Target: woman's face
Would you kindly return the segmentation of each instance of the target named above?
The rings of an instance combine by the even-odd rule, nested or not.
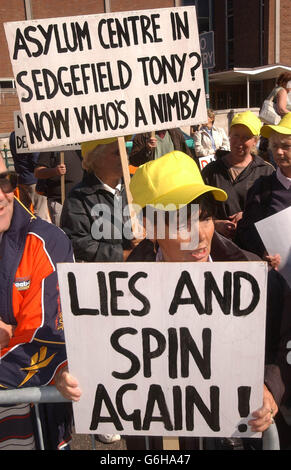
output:
[[[231,152],[233,156],[240,160],[242,160],[251,153],[252,150],[255,146],[257,141],[255,136],[250,131],[247,126],[239,124],[235,124],[237,125],[232,126],[230,130],[229,136]]]
[[[197,224],[189,222],[187,229],[187,236],[185,236],[185,231],[181,232],[177,231],[177,239],[170,238],[169,226],[166,226],[166,231],[164,239],[156,239],[162,252],[164,261],[179,262],[204,262],[208,261],[210,253],[212,240],[214,232],[214,224],[212,216],[203,220],[199,220],[198,233],[198,243],[197,247],[191,247],[192,241],[195,237],[192,230],[196,230]],[[188,248],[184,248],[188,245]]]
[[[208,118],[207,124],[206,122],[204,125],[204,127],[206,127],[210,129],[213,127],[213,122],[214,122],[213,118],[209,117]]]

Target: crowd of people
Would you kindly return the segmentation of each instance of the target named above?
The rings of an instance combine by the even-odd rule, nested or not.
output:
[[[124,216],[124,208],[127,202],[117,138],[86,142],[81,145],[81,154],[75,151],[65,155],[65,163],[61,163],[58,155],[49,151],[39,155],[36,161],[26,155],[33,172],[31,179],[17,183],[17,174],[7,170],[2,159],[0,163],[0,284],[1,294],[0,341],[1,351],[0,374],[0,388],[4,389],[55,384],[64,397],[73,401],[79,400],[82,394],[78,379],[70,374],[67,366],[65,342],[57,280],[56,266],[57,262],[133,262],[137,261],[174,262],[201,262],[265,260],[269,265],[267,293],[266,324],[265,373],[262,407],[253,411],[249,425],[254,432],[263,432],[277,422],[282,447],[290,445],[290,431],[280,411],[281,405],[287,403],[291,395],[291,367],[287,362],[287,343],[291,338],[290,287],[280,272],[280,256],[276,253],[268,253],[255,227],[255,223],[290,206],[291,168],[291,113],[287,109],[278,125],[263,125],[254,113],[248,110],[235,115],[230,125],[229,134],[215,127],[213,110],[208,112],[208,122],[193,131],[196,155],[187,147],[182,131],[175,129],[134,136],[132,151],[129,155],[129,164],[139,167],[129,182],[133,202],[141,208],[145,230],[147,226],[148,207],[164,205],[166,228],[165,236],[161,239],[155,227],[143,240],[125,237],[123,229],[128,220]],[[37,449],[34,408],[30,403],[20,407],[0,406],[0,449]],[[69,403],[61,406],[57,404],[43,405],[41,410],[47,448],[59,449],[67,445],[72,431],[72,411]],[[173,203],[175,213],[181,206],[187,209],[187,227],[191,222],[191,204],[199,204],[198,247],[186,250],[180,248],[186,238],[172,237],[170,219],[172,214],[166,206]],[[49,219],[46,212],[38,213],[38,201],[32,197],[29,205],[21,200],[24,191],[26,199],[35,189],[37,179],[45,179]],[[260,137],[268,139],[273,161],[266,161],[258,155]],[[145,449],[145,438],[127,436],[127,449]],[[197,449],[197,441],[193,438],[180,438],[181,449]],[[197,165],[197,157],[208,154],[214,159],[202,169]],[[242,439],[242,448],[259,448],[260,440]],[[217,439],[215,448],[235,448],[235,438],[226,443]],[[149,439],[151,449],[162,449],[161,437]],[[66,187],[65,200],[60,200],[60,181],[64,174]],[[120,435],[99,435],[101,442],[114,442]],[[19,169],[16,152],[11,148],[15,163],[15,170]],[[113,213],[120,216],[112,229]],[[15,196],[17,187],[21,185],[22,192]]]

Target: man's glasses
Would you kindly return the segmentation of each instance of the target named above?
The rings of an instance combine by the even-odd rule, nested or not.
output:
[[[14,191],[16,189],[17,185],[17,172],[8,171],[0,173],[0,189],[5,193],[10,193]]]

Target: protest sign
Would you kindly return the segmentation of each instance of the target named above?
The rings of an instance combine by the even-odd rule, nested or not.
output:
[[[118,433],[127,435],[259,437],[250,431],[247,423],[251,413],[262,405],[263,384],[267,270],[266,263],[217,263],[95,263],[57,264],[58,274],[70,373],[78,379],[82,393],[81,400],[73,405],[77,433]]]
[[[275,214],[255,223],[255,225],[262,240],[269,255],[274,255],[279,254],[281,259],[278,269],[291,288],[291,236],[290,232],[291,216],[291,207],[286,208]]]
[[[201,170],[209,163],[216,160],[215,155],[209,155],[207,156],[199,157],[199,165]]]
[[[207,121],[207,116],[196,13],[195,6],[160,9],[34,20],[5,23],[5,31],[29,149],[36,149],[109,137],[118,137],[147,131],[191,125]]]
[[[27,140],[22,117],[20,111],[14,111],[14,120],[15,140],[16,150],[17,154],[28,153],[30,152],[28,147]],[[73,144],[69,144],[64,146],[49,148],[44,148],[39,151],[48,151],[61,151],[76,150],[80,150],[80,144],[77,143]]]

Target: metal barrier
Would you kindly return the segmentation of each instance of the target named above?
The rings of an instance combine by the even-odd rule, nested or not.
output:
[[[18,404],[27,403],[34,403],[35,407],[36,423],[37,427],[40,446],[40,450],[45,450],[43,437],[42,428],[38,405],[40,403],[50,403],[69,402],[69,400],[65,399],[60,393],[54,386],[45,386],[43,387],[31,387],[20,389],[1,390],[0,395],[0,405]]]
[[[3,405],[29,403],[34,403],[36,412],[37,428],[38,430],[40,446],[41,450],[45,450],[44,446],[41,422],[39,415],[38,404],[41,403],[48,403],[71,402],[63,397],[57,389],[53,386],[45,386],[43,387],[31,387],[20,389],[1,390],[0,395],[0,406]],[[276,425],[272,424],[263,434],[263,450],[280,450],[279,438]],[[94,435],[91,436],[92,448],[96,450]]]

